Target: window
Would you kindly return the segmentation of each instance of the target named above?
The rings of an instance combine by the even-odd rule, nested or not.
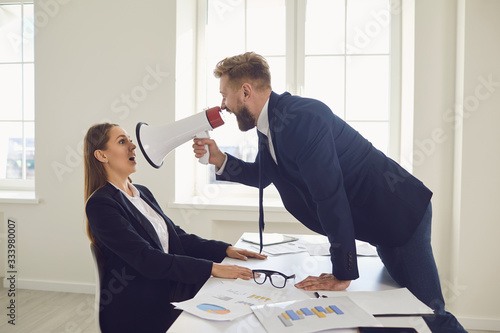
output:
[[[34,11],[33,4],[25,3],[0,3],[0,189],[34,189],[34,150]]]
[[[399,161],[400,123],[400,14],[401,4],[398,0],[208,0],[198,2],[197,86],[196,97],[198,110],[221,103],[218,80],[213,75],[213,70],[218,61],[226,57],[250,51],[263,55],[270,65],[273,91],[280,93],[287,91],[293,94],[319,99],[327,104],[333,112],[345,120],[369,140],[379,149]],[[226,115],[226,125],[215,129],[211,134],[222,150],[246,161],[254,161],[257,151],[257,136],[255,130],[244,132],[239,131],[234,115]],[[205,188],[216,184],[213,168],[199,165],[196,169],[198,195]],[[254,195],[258,192],[241,185],[236,184],[224,188],[224,193],[230,193],[231,197]],[[271,196],[278,194],[267,187],[265,193]]]

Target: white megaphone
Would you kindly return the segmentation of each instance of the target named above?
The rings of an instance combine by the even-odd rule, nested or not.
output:
[[[164,158],[174,149],[178,146],[194,138],[209,138],[208,131],[225,124],[220,114],[222,108],[218,107],[213,107],[202,112],[167,125],[152,127],[143,122],[138,123],[136,127],[136,135],[140,149],[148,162],[155,168],[161,168]],[[204,146],[207,152],[204,156],[199,159],[199,163],[208,164],[209,154],[207,145]]]

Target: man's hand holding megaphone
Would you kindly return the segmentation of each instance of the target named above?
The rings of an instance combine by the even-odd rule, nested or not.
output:
[[[218,168],[221,168],[226,158],[226,154],[221,151],[214,140],[209,138],[197,139],[195,137],[193,147],[192,145],[196,158],[200,158],[204,156],[207,152],[205,145],[209,148],[209,163],[214,165]]]

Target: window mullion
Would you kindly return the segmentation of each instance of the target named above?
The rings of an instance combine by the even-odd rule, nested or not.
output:
[[[21,7],[21,57],[22,61],[21,70],[21,105],[22,111],[21,115],[22,119],[22,131],[21,129],[22,135],[22,163],[21,174],[22,180],[27,180],[27,141],[25,129],[25,74],[24,43],[24,27],[25,23],[24,8],[24,3]]]
[[[196,40],[195,44],[196,50],[196,67],[195,71],[196,75],[195,92],[194,96],[196,96],[196,110],[201,110],[207,106],[206,81],[205,74],[206,76],[206,49],[205,40],[207,20],[208,10],[206,1],[197,1],[197,12],[196,14],[197,18],[196,23]]]
[[[397,161],[400,161],[401,151],[401,108],[402,80],[401,76],[402,72],[401,66],[402,64],[401,60],[402,50],[401,48],[402,40],[401,32],[402,28],[402,13],[391,10],[390,31],[390,104],[389,123],[390,133],[389,148],[389,155]],[[390,0],[390,8],[401,8],[401,0]]]
[[[344,60],[344,92],[343,92],[344,104],[343,115],[342,117],[345,121],[347,118],[347,32],[348,14],[347,16],[348,10],[348,5],[347,0],[345,0],[345,7],[344,28]]]
[[[297,0],[286,0],[285,4],[286,10],[286,47],[285,51],[286,67],[286,84],[285,88],[287,92],[295,93],[296,91],[295,65],[296,61],[296,56],[295,52],[296,46],[295,38],[296,34],[296,7]]]
[[[244,41],[244,49],[246,53],[248,50],[248,9],[248,1],[246,0],[244,0],[244,37],[243,35]]]
[[[305,34],[306,16],[306,12],[307,0],[296,0],[295,13],[295,48],[294,53],[295,63],[294,67],[295,71],[295,89],[294,93],[302,96],[304,91],[305,79]]]

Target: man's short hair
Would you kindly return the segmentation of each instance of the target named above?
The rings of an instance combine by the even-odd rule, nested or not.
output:
[[[220,78],[224,75],[227,75],[229,79],[229,83],[232,87],[239,88],[245,81],[249,81],[257,90],[267,89],[271,89],[271,77],[268,63],[267,62],[264,57],[253,52],[245,52],[247,53],[225,58],[219,62],[214,70],[214,74],[216,78]]]

